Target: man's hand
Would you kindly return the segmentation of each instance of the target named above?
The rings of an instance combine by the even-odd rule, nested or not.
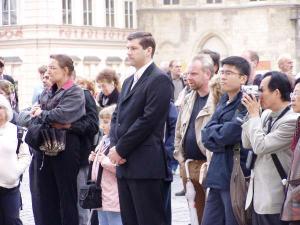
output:
[[[126,159],[121,158],[121,157],[117,152],[115,147],[112,147],[109,152],[108,156],[110,160],[113,164],[120,165],[125,163],[126,161]]]
[[[260,115],[260,103],[256,98],[254,95],[243,94],[242,103],[247,109],[248,112],[250,117],[252,118],[255,117],[259,117]]]

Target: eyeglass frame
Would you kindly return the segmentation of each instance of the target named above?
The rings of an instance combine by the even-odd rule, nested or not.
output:
[[[300,92],[295,92],[297,93],[291,92],[290,94],[290,98],[294,98],[295,97],[300,96]]]
[[[236,75],[243,76],[244,74],[239,73],[231,71],[232,70],[224,70],[220,69],[218,73],[220,76],[223,75],[225,75],[227,78],[227,76]]]

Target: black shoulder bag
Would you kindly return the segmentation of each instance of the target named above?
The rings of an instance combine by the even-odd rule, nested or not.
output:
[[[79,193],[79,205],[84,209],[90,209],[101,208],[102,206],[102,195],[101,183],[103,168],[100,163],[99,165],[98,174],[96,181],[97,182],[92,182],[91,179],[91,175],[93,162],[92,161],[89,165],[88,177],[87,180],[86,185],[81,186]],[[107,155],[109,151],[109,148],[107,148],[103,154]]]

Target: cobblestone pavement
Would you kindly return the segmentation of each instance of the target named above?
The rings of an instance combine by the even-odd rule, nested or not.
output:
[[[188,225],[189,223],[189,214],[185,197],[176,197],[175,198],[174,193],[182,190],[182,184],[180,179],[178,175],[174,175],[174,180],[172,184],[172,214],[173,218],[171,219],[173,220],[172,225]],[[23,201],[23,209],[21,212],[21,218],[23,222],[23,225],[34,225],[31,206],[31,200],[29,188],[28,171],[26,171],[25,175],[24,173],[23,181],[21,185],[21,190]]]

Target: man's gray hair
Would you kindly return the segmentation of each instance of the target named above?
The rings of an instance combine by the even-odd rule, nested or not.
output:
[[[192,62],[199,61],[201,62],[203,69],[204,70],[208,70],[211,74],[212,77],[214,74],[214,64],[212,58],[211,59],[210,55],[206,54],[199,54],[193,58],[192,61]]]

